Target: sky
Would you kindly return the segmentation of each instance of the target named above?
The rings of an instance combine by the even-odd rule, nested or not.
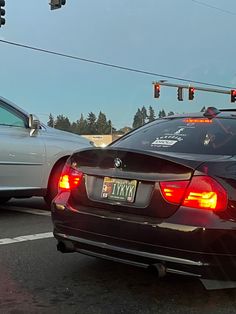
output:
[[[71,122],[78,120],[83,113],[85,119],[90,111],[97,115],[101,110],[117,129],[127,126],[132,126],[133,118],[138,108],[152,106],[156,113],[163,109],[167,112],[172,111],[179,113],[200,111],[203,106],[214,106],[218,108],[233,108],[236,104],[230,102],[230,95],[195,91],[194,101],[188,101],[187,91],[184,91],[184,101],[178,102],[176,88],[161,86],[160,98],[154,100],[152,83],[163,79],[162,75],[179,78],[187,81],[170,78],[165,78],[168,83],[189,85],[190,80],[236,88],[236,43],[235,39],[236,11],[236,0],[127,0],[67,0],[65,6],[56,10],[50,10],[49,0],[5,0],[6,24],[0,28],[0,40],[4,40],[89,60],[153,73],[153,75],[120,69],[23,48],[0,42],[0,95],[10,100],[30,113],[37,114],[43,122],[47,122],[50,113],[55,117],[62,114],[68,117]],[[190,84],[194,86],[207,87],[203,84]]]

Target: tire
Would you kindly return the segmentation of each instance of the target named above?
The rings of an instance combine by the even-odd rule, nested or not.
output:
[[[7,202],[12,198],[10,197],[1,197],[0,200],[0,205],[6,203]]]
[[[51,206],[51,203],[53,199],[54,199],[58,192],[58,185],[61,173],[65,163],[65,161],[61,162],[59,162],[53,169],[51,174],[50,177],[48,185],[47,192],[44,198],[44,199],[48,206]]]

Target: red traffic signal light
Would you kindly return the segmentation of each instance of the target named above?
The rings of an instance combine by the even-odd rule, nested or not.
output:
[[[234,89],[232,90],[231,91],[231,102],[235,102],[236,100],[236,90]]]
[[[194,98],[194,96],[195,88],[191,87],[189,87],[189,100],[193,100]]]
[[[160,85],[158,84],[154,84],[154,98],[159,98],[160,96]]]

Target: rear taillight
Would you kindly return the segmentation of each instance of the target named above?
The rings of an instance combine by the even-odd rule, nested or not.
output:
[[[58,187],[60,191],[69,191],[75,188],[79,187],[80,184],[83,176],[83,173],[73,168],[68,165],[66,165],[63,170],[60,178]]]
[[[168,181],[166,182],[161,182],[160,184],[162,193],[164,197],[168,202],[176,204],[180,204],[182,200],[187,186],[188,186],[189,182],[189,181]]]
[[[228,199],[226,190],[215,180],[208,176],[195,176],[189,181],[181,181],[161,182],[160,185],[162,194],[167,201],[171,203],[176,204],[182,205],[188,207],[203,209],[207,209],[215,211],[222,211],[226,209]]]

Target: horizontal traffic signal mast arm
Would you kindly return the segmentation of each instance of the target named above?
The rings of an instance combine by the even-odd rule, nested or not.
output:
[[[195,91],[197,90],[202,91],[218,93],[227,94],[231,95],[231,90],[225,90],[221,89],[209,88],[197,86],[198,87],[190,85],[192,84],[187,85],[177,84],[170,83],[166,82],[158,81],[157,82],[153,82],[154,85],[159,85],[171,87],[181,88],[186,89],[190,89],[188,88],[193,87]]]

